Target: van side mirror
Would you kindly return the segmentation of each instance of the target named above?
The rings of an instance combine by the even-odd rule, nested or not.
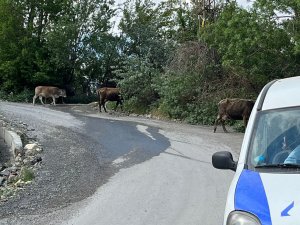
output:
[[[213,154],[212,159],[212,163],[215,168],[220,169],[229,169],[235,171],[236,171],[237,166],[237,162],[234,161],[231,153],[227,151],[221,151]]]

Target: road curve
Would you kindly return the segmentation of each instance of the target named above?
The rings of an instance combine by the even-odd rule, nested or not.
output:
[[[39,214],[30,213],[19,218],[11,217],[0,219],[0,224],[32,224],[93,225],[155,225],[159,224],[166,225],[210,225],[221,224],[224,210],[227,191],[233,175],[232,171],[222,171],[214,169],[211,164],[211,157],[214,152],[225,150],[231,151],[236,159],[244,135],[236,133],[212,133],[212,127],[194,126],[139,118],[125,117],[112,117],[107,114],[90,113],[87,115],[79,109],[73,106],[73,112],[81,116],[86,115],[85,119],[77,120],[85,123],[88,117],[104,120],[123,128],[131,130],[128,126],[134,126],[141,137],[146,138],[146,146],[152,143],[161,142],[156,147],[162,150],[152,152],[146,156],[139,151],[135,151],[119,155],[114,152],[111,165],[118,169],[116,173],[109,177],[107,181],[99,187],[95,193],[86,198],[50,212]],[[130,163],[124,164],[128,158],[132,159]],[[147,152],[152,149],[142,148]],[[137,153],[137,158],[133,155]],[[138,140],[130,140],[135,142]]]

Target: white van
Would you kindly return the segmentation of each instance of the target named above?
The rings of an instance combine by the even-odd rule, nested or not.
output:
[[[240,153],[239,160],[235,162],[230,152],[218,152],[213,155],[212,162],[214,167],[220,169],[230,169],[236,171],[228,193],[223,225],[300,225],[300,77],[292,77],[273,81],[267,84],[263,89],[257,99],[251,114],[245,133]]]

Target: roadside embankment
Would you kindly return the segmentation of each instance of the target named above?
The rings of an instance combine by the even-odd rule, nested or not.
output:
[[[24,188],[25,185],[31,182],[34,177],[34,169],[39,165],[42,160],[39,154],[43,149],[36,143],[27,143],[26,136],[26,124],[22,123],[18,124],[12,123],[5,121],[5,118],[1,116],[0,121],[0,140],[2,144],[0,148],[0,201],[5,201],[16,194],[19,188]]]
[[[20,137],[17,133],[13,132],[2,126],[0,126],[0,138],[3,139],[7,146],[9,147],[11,155],[15,158],[18,154],[22,154],[23,150],[23,146],[22,141]]]

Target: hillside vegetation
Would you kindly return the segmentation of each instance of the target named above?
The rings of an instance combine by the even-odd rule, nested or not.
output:
[[[66,0],[60,1],[54,0],[42,1],[0,0],[0,99],[23,102],[31,102],[36,85],[51,85],[66,89],[68,97],[65,102],[74,103],[87,103],[95,100],[95,88],[98,84],[102,86],[119,86],[122,90],[125,101],[125,108],[128,112],[149,113],[170,118],[183,120],[195,124],[212,124],[217,112],[216,103],[227,97],[250,98],[255,99],[263,86],[271,80],[299,75],[300,53],[300,0],[256,0],[251,8],[244,9],[233,1],[215,1],[215,4],[208,4],[214,1],[193,1],[189,3],[178,0],[162,1],[158,6],[149,0],[132,0],[118,6],[113,0]],[[122,19],[116,25],[117,18]]]

